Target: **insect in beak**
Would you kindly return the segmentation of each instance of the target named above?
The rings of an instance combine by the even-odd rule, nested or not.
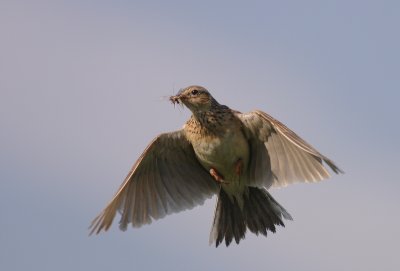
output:
[[[178,95],[174,96],[170,96],[169,100],[175,105],[176,104],[180,105],[179,104],[181,103],[180,96]]]

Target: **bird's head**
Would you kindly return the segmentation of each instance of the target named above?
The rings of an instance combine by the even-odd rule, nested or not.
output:
[[[174,104],[183,104],[188,108],[195,114],[199,112],[206,111],[210,110],[216,102],[209,92],[204,87],[198,86],[190,86],[180,90],[175,96],[170,96],[170,101]]]

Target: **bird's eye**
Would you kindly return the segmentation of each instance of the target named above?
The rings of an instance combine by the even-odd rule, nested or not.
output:
[[[197,95],[199,92],[199,91],[195,89],[191,91],[192,96],[193,95]]]

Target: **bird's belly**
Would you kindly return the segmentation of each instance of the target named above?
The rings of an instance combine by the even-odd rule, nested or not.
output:
[[[193,146],[197,157],[201,164],[209,171],[212,167],[219,172],[226,180],[228,182],[238,178],[235,168],[235,166],[240,158],[243,164],[243,171],[246,169],[249,157],[249,146],[247,141],[241,132],[231,132],[226,134],[222,137],[205,137],[193,143]]]

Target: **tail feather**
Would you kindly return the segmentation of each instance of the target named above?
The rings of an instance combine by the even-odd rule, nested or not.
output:
[[[215,241],[216,247],[225,240],[226,247],[234,240],[238,244],[242,238],[244,239],[247,228],[256,235],[260,234],[267,235],[267,231],[276,232],[276,228],[275,225],[284,226],[283,219],[293,220],[290,215],[266,190],[261,188],[249,187],[247,192],[244,196],[244,201],[243,208],[240,207],[234,196],[232,201],[225,191],[221,189],[219,195],[214,218],[213,226],[210,237],[210,243]]]
[[[244,237],[246,231],[246,227],[242,212],[235,198],[232,202],[226,193],[221,189],[219,196],[214,219],[212,234],[215,238],[211,238],[210,241],[211,243],[215,239],[217,247],[224,239],[227,247],[232,241],[234,238],[236,243],[239,243],[240,239]]]

